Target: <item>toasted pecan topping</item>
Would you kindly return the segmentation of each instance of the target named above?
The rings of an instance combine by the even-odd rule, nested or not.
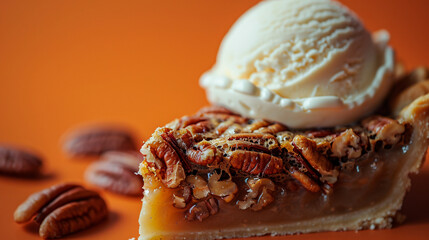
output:
[[[163,164],[148,165],[157,170],[167,187],[176,188],[193,169],[193,174],[197,173],[206,174],[216,169],[236,172],[242,176],[274,178],[282,175],[289,179],[295,179],[303,186],[310,191],[318,192],[325,186],[333,186],[341,169],[346,165],[342,163],[355,161],[365,154],[379,150],[378,144],[387,147],[404,142],[405,126],[397,121],[386,117],[371,117],[364,120],[358,125],[328,129],[288,130],[286,126],[264,120],[247,119],[222,107],[215,106],[202,109],[197,115],[182,118],[166,126],[174,126],[170,128],[162,128],[144,145],[152,151],[142,151],[146,153],[153,153],[153,158],[146,157],[156,163],[155,159]],[[209,187],[212,195],[224,197],[229,194],[220,193],[210,187],[210,178]]]

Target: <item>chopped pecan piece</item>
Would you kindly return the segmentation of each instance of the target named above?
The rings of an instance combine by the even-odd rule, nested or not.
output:
[[[372,141],[373,143],[378,141],[378,139],[382,141],[384,145],[392,145],[397,143],[401,140],[402,136],[405,131],[405,127],[396,120],[385,117],[379,116],[373,116],[363,120],[362,125],[371,132],[375,134],[375,137]]]
[[[191,195],[191,190],[190,186],[186,185],[184,185],[179,193],[173,194],[173,206],[177,208],[185,208],[187,204],[188,203],[190,202],[192,198]]]
[[[332,156],[340,158],[343,157],[347,157],[347,159],[352,159],[360,157],[362,153],[362,149],[360,137],[351,129],[348,129],[335,138],[332,144]]]
[[[253,178],[246,181],[249,188],[248,192],[245,197],[243,201],[239,201],[238,204],[239,208],[244,210],[249,208],[255,211],[258,211],[262,209],[266,206],[270,204],[274,199],[270,192],[275,191],[275,185],[270,179],[266,178],[259,179],[257,178]]]
[[[106,204],[102,198],[95,192],[87,190],[78,185],[70,184],[59,184],[32,195],[16,209],[14,216],[15,221],[19,223],[29,222],[35,214],[34,222],[40,224],[39,233],[42,238],[58,238],[77,231],[85,229],[97,223],[106,218],[108,213]]]
[[[219,207],[217,199],[213,198],[209,198],[209,199],[199,202],[195,204],[186,212],[185,216],[186,220],[190,221],[199,220],[200,222],[207,218],[211,215],[215,215],[219,210]]]
[[[201,176],[195,175],[190,175],[186,177],[186,182],[189,183],[192,189],[193,195],[196,199],[201,199],[207,197],[210,192],[210,190],[207,183]]]
[[[173,195],[173,206],[177,208],[185,208],[186,206],[186,202],[184,197],[178,196],[174,194]]]
[[[209,178],[208,184],[211,194],[215,195],[216,196],[222,197],[225,202],[230,202],[235,196],[238,191],[238,188],[236,184],[230,179],[224,180],[220,180],[221,175],[215,172],[214,171]]]

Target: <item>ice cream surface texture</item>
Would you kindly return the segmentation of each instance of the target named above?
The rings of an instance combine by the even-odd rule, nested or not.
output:
[[[279,122],[293,128],[328,127],[351,123],[373,112],[383,100],[392,85],[392,74],[394,66],[394,53],[388,45],[389,36],[384,30],[371,35],[354,13],[338,3],[330,0],[268,0],[260,3],[245,13],[232,27],[224,39],[219,50],[216,63],[213,68],[201,77],[200,83],[206,90],[209,102],[224,106],[245,116],[266,119]]]

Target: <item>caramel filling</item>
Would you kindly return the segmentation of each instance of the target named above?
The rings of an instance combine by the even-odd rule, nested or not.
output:
[[[172,233],[202,231],[223,231],[238,228],[246,228],[254,226],[284,224],[322,217],[340,215],[371,207],[387,199],[395,186],[394,178],[398,175],[407,156],[408,146],[404,146],[379,154],[374,154],[363,160],[357,161],[354,169],[341,171],[332,193],[317,192],[313,193],[300,186],[292,192],[285,184],[276,183],[276,189],[273,195],[274,201],[266,207],[259,211],[254,211],[250,209],[242,210],[237,207],[236,200],[229,203],[219,200],[219,212],[201,221],[189,221],[184,218],[186,210],[173,207],[172,203],[175,190],[162,187],[155,179],[155,185],[151,185],[154,179],[145,178],[145,196],[143,200],[143,211],[151,211],[143,213],[146,217],[141,218],[141,223],[144,227],[153,231],[168,232]],[[237,197],[242,197],[245,193],[243,187]],[[236,182],[243,182],[243,179],[232,179]],[[397,159],[398,154],[403,156]]]

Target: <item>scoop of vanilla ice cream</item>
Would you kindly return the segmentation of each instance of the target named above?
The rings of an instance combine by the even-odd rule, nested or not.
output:
[[[261,2],[243,15],[233,26],[222,42],[218,54],[216,63],[212,69],[202,76],[200,83],[206,89],[208,98],[212,103],[225,106],[248,117],[261,118],[277,121],[294,128],[327,127],[350,123],[368,114],[378,107],[390,88],[394,62],[393,50],[387,45],[389,35],[383,31],[371,35],[354,13],[338,3],[328,0],[271,0]]]

